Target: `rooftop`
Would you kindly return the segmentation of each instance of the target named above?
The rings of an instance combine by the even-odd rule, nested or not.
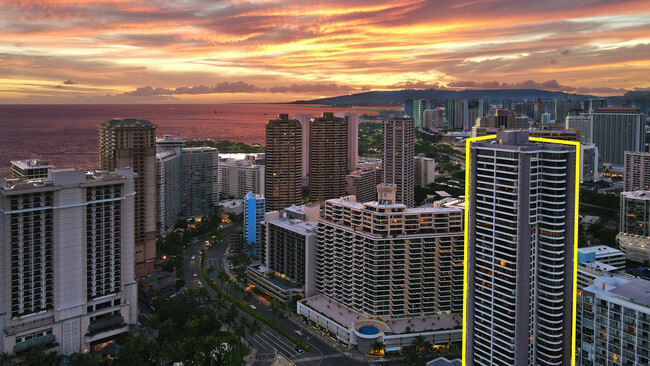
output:
[[[635,235],[624,233],[620,233],[616,236],[617,244],[627,247],[629,246],[644,249],[650,250],[650,237]]]
[[[594,284],[584,289],[587,291],[593,292],[600,297],[609,301],[617,299],[630,302],[650,309],[650,281],[635,278],[623,277],[615,275],[606,275],[595,279]]]
[[[639,279],[633,279],[626,283],[611,290],[610,292],[612,293],[649,307],[650,307],[650,282],[645,280]]]
[[[624,254],[620,250],[610,247],[602,245],[600,246],[595,246],[580,248],[578,250],[579,253],[584,253],[582,254],[590,253],[594,253],[597,255],[618,254]]]
[[[460,315],[452,314],[445,315],[411,318],[389,319],[383,321],[391,330],[393,334],[398,334],[405,333],[407,326],[412,333],[460,328],[462,323],[462,319]],[[314,296],[301,301],[301,302],[345,327],[351,328],[355,322],[371,319],[370,317],[344,306],[322,294],[319,294]]]
[[[596,261],[594,262],[589,262],[579,263],[580,266],[584,266],[584,267],[598,271],[606,272],[610,272],[618,270],[618,268],[614,266],[600,262]]]
[[[622,196],[626,198],[636,199],[641,200],[650,200],[650,191],[628,191],[626,192],[622,192],[621,195]]]
[[[461,366],[462,364],[461,360],[457,359],[451,360],[446,359],[442,357],[439,357],[426,363],[426,366]]]
[[[279,220],[270,221],[269,224],[272,224],[306,236],[311,234],[315,234],[315,229],[318,223],[309,221],[304,222],[298,219],[281,219]]]
[[[11,164],[16,166],[22,169],[47,168],[52,168],[53,166],[52,162],[48,160],[32,159],[28,159],[26,160],[11,160]]]
[[[119,128],[157,128],[157,126],[147,120],[141,119],[123,119],[116,118],[107,120],[99,124],[100,127]]]

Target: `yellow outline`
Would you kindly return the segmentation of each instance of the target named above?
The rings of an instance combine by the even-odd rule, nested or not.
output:
[[[577,279],[578,229],[580,170],[581,165],[580,146],[580,142],[545,138],[529,137],[529,141],[572,145],[576,147],[576,164],[575,185],[574,242],[573,273],[573,287],[574,291],[572,301],[572,341],[571,366],[575,366],[576,346],[576,341],[577,297],[575,292],[577,288]],[[463,318],[462,349],[462,365],[465,366],[467,358],[467,325],[466,327],[467,315],[468,259],[468,249],[469,206],[468,202],[469,190],[469,178],[470,172],[469,168],[470,152],[471,142],[483,140],[496,139],[497,135],[486,135],[488,136],[475,137],[466,139],[465,184],[464,236],[464,244],[465,248],[464,252],[463,279]]]

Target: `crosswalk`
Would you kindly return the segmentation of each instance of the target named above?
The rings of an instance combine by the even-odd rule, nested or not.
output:
[[[297,364],[307,362],[320,360],[327,359],[345,357],[343,354],[339,353],[335,354],[333,354],[318,356],[307,357],[301,358],[293,358],[292,361],[293,362]]]

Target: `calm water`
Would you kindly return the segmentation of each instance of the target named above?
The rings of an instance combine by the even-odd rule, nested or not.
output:
[[[0,175],[6,175],[9,171],[10,160],[33,158],[51,159],[57,167],[67,167],[94,168],[98,167],[98,157],[99,123],[111,118],[132,118],[147,119],[158,125],[157,135],[174,134],[187,140],[194,139],[231,140],[247,143],[264,143],[265,122],[281,113],[310,113],[318,116],[324,111],[339,112],[350,111],[360,114],[369,113],[385,107],[366,107],[336,108],[311,105],[267,104],[245,104],[153,105],[0,105]]]

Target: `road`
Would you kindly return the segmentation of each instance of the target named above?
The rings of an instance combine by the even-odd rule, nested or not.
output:
[[[325,343],[313,334],[314,330],[307,327],[300,327],[288,319],[276,320],[281,327],[309,346],[310,351],[301,353],[297,352],[294,344],[271,328],[260,322],[262,330],[255,334],[251,342],[257,351],[257,357],[254,364],[260,366],[271,365],[277,353],[279,353],[288,358],[298,365],[305,366],[338,366],[342,364],[354,366],[359,365],[365,365],[366,363],[347,358],[341,351]],[[203,278],[199,266],[200,251],[203,241],[191,245],[184,256],[184,275],[187,287],[198,288],[195,281],[198,277],[204,287],[209,279]],[[235,239],[235,235],[229,235],[220,244],[210,249],[206,250],[205,267],[214,266],[216,270],[210,274],[216,281],[216,275],[221,271],[225,272],[228,265],[226,259],[226,250]],[[266,306],[256,299],[250,301],[265,318],[272,319],[271,313]],[[217,292],[210,287],[206,286],[212,294]],[[297,335],[296,330],[302,330],[303,336]],[[241,300],[241,293],[236,296]],[[224,231],[230,228],[224,227]],[[240,311],[240,315],[245,313]],[[197,277],[192,276],[196,273]],[[250,316],[246,315],[251,320]]]

